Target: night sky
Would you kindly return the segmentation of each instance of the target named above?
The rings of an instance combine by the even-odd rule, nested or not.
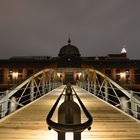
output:
[[[0,59],[6,59],[13,56],[42,56],[46,55],[53,56],[57,56],[59,51],[61,47],[67,44],[67,41],[70,35],[72,42],[72,44],[78,47],[80,52],[82,56],[97,56],[106,55],[110,53],[120,53],[122,48],[125,47],[128,52],[128,57],[133,59],[136,58],[140,59],[140,0],[0,0]]]

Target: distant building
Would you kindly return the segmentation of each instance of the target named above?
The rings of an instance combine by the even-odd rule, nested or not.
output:
[[[105,56],[82,57],[77,47],[71,44],[71,40],[69,39],[67,45],[63,46],[60,50],[58,54],[58,57],[44,56],[40,56],[18,57],[13,57],[9,59],[5,60],[0,60],[0,81],[1,87],[0,85],[1,90],[7,87],[7,86],[15,84],[25,79],[34,73],[35,73],[42,69],[49,68],[57,68],[61,69],[62,76],[63,80],[67,78],[68,77],[72,79],[72,75],[76,72],[76,67],[77,68],[94,68],[109,76],[114,80],[128,87],[135,88],[137,88],[136,89],[140,87],[140,60],[135,60],[127,58],[127,52],[125,48],[123,48],[120,54],[109,54]],[[75,69],[71,69],[67,74],[68,75],[64,74],[63,68],[75,68]]]

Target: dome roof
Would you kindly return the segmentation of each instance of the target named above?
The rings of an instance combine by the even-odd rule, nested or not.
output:
[[[68,45],[63,46],[60,50],[58,56],[60,56],[60,57],[69,55],[76,56],[80,56],[80,55],[79,51],[77,47],[73,45],[71,45],[71,41],[69,38],[68,43]]]

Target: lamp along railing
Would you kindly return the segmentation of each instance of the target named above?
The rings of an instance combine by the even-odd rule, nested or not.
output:
[[[140,119],[140,92],[136,92],[131,90],[128,90],[124,88],[107,76],[99,71],[94,69],[88,69],[82,72],[84,73],[82,74],[81,75],[81,80],[78,80],[77,85],[86,90],[92,93],[98,97],[108,102],[116,107],[138,119]],[[86,75],[86,77],[85,79],[82,75]]]
[[[45,69],[33,75],[24,81],[20,84],[15,87],[12,88],[12,89],[1,92],[0,101],[0,118],[2,118],[7,115],[22,107],[38,98],[42,96],[48,92],[52,90],[61,85],[59,78],[54,78],[54,71],[51,69]]]

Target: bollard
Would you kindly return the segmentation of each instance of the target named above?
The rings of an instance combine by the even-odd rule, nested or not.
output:
[[[67,124],[71,125],[76,124],[80,124],[81,122],[81,111],[79,105],[75,102],[73,100],[72,90],[70,85],[68,85],[66,89],[65,98],[64,102],[61,104],[58,110],[58,123],[63,124]],[[81,140],[81,132],[72,132],[74,133],[73,137],[74,135],[74,140]],[[58,140],[65,140],[65,129],[64,132],[58,132]]]
[[[48,128],[49,130],[54,129],[58,134],[58,140],[65,140],[65,133],[68,132],[72,132],[73,134],[73,139],[76,140],[81,140],[81,132],[85,130],[86,129],[90,130],[91,129],[91,125],[93,121],[93,119],[92,117],[82,102],[78,96],[75,91],[69,83],[64,89],[56,101],[49,113],[46,119],[47,125],[48,123]],[[55,111],[60,100],[63,95],[65,96],[64,101],[59,107],[58,110],[58,123],[51,120],[52,117]],[[87,118],[87,121],[83,123],[81,123],[81,111],[79,105],[73,100],[73,96],[75,96],[77,99],[84,113]],[[74,91],[74,94],[71,93]],[[64,93],[65,91],[65,95]]]

